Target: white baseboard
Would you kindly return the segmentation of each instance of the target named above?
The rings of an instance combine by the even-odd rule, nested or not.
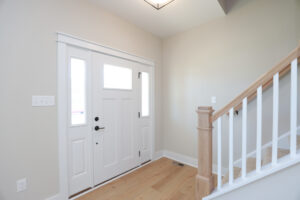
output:
[[[157,160],[163,157],[164,152],[162,151],[164,150],[160,150],[160,151],[155,152],[152,160]]]
[[[53,196],[45,199],[46,200],[61,200],[60,196],[61,195],[57,194]]]
[[[167,150],[163,150],[158,152],[157,151],[158,158],[165,157],[176,161],[193,167],[198,168],[198,159],[192,157],[177,153]],[[228,168],[226,168],[222,167],[222,176],[223,176],[228,172]],[[213,173],[216,174],[217,174],[217,165],[214,164],[213,167]]]
[[[177,153],[166,150],[161,151],[163,152],[163,156],[161,157],[165,157],[181,163],[197,168],[198,166],[198,160],[192,157],[187,156],[182,154]]]

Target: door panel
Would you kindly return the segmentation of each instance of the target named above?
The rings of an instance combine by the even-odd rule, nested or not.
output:
[[[98,144],[94,149],[94,184],[96,185],[133,168],[139,165],[138,147],[137,123],[138,103],[137,82],[138,84],[136,66],[131,62],[121,59],[105,55],[94,53],[93,56],[93,117],[99,116],[100,120],[94,123],[94,126],[106,127],[100,131],[94,131],[93,135],[101,135],[103,138],[103,142],[101,148]],[[119,81],[124,83],[119,85]]]
[[[139,120],[139,126],[138,131],[140,135],[140,141],[141,161],[142,163],[146,162],[150,160],[151,160],[152,150],[152,134],[153,130],[151,129],[152,127],[152,120],[153,114],[151,111],[152,103],[151,99],[152,93],[151,95],[152,87],[152,72],[151,68],[144,66],[140,65],[139,67],[140,73],[139,71],[140,76],[139,81],[139,104],[141,112]]]
[[[86,169],[85,162],[85,141],[84,139],[80,139],[76,141],[72,141],[72,149],[73,155],[72,159],[73,161],[72,165],[73,169],[72,171],[73,171],[72,177],[81,175],[87,171]]]
[[[131,159],[133,156],[133,140],[134,134],[133,136],[134,131],[133,126],[133,104],[131,99],[122,99],[121,105],[122,107],[122,111],[121,115],[123,120],[121,120],[121,138],[120,142],[121,152],[121,159],[124,160]]]
[[[68,103],[69,101],[68,116],[69,125],[68,132],[68,148],[69,188],[69,194],[70,196],[88,188],[92,187],[91,152],[91,124],[89,123],[90,119],[90,106],[89,99],[91,86],[90,85],[90,51],[84,50],[78,48],[68,47],[68,72],[69,76]]]
[[[151,138],[150,137],[150,127],[148,126],[144,126],[146,127],[142,127],[142,132],[141,130],[142,136],[142,151],[146,151],[150,150],[149,142]]]
[[[114,99],[103,99],[103,120],[105,125],[105,129],[103,133],[103,149],[107,151],[103,151],[104,160],[103,163],[104,167],[109,167],[113,165],[117,164],[118,160],[117,155],[118,146],[117,137],[116,116],[117,111],[116,110],[117,101]]]

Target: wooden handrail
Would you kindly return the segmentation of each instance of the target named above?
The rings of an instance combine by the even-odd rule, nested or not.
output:
[[[241,108],[241,104],[244,98],[247,97],[249,101],[253,100],[256,96],[256,91],[259,86],[263,86],[263,90],[267,88],[272,84],[273,80],[273,76],[277,73],[278,73],[282,76],[287,73],[290,69],[290,64],[295,58],[299,58],[300,56],[300,44],[296,49],[291,52],[287,57],[282,60],[275,66],[250,85],[250,87],[245,90],[228,104],[214,114],[211,118],[211,122],[213,122],[221,116],[227,113],[229,109],[233,108],[234,106],[235,110],[237,110]]]

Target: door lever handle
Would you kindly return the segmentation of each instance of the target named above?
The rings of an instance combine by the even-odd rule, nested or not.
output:
[[[96,131],[105,129],[105,127],[94,126],[96,127],[94,128],[95,130]]]

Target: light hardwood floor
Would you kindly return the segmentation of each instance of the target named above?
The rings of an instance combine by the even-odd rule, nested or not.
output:
[[[83,196],[78,198],[78,200],[195,200],[195,176],[197,172],[197,169],[186,165],[182,166],[175,165],[172,160],[165,158],[161,158],[133,172],[97,189]]]

